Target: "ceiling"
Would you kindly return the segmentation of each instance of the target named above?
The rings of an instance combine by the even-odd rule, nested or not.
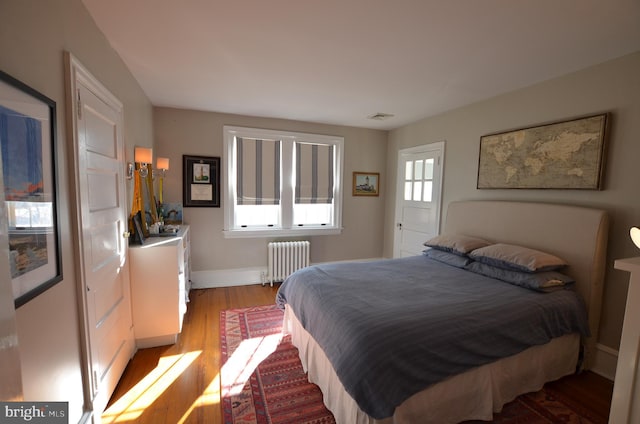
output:
[[[94,20],[131,71],[153,105],[380,129],[393,129],[439,113],[508,92],[640,50],[640,1],[634,0],[278,0],[83,0]],[[385,120],[367,119],[376,112],[395,115]]]

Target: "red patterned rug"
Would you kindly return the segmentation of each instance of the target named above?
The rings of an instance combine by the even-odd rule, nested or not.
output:
[[[316,424],[335,423],[333,416],[322,403],[322,393],[316,385],[309,383],[298,356],[298,350],[291,344],[290,337],[281,335],[283,313],[273,305],[239,309],[225,310],[221,312],[221,335],[222,363],[221,378],[224,424],[260,424],[264,423],[283,424]]]
[[[297,349],[291,343],[289,336],[281,334],[283,313],[274,306],[259,306],[248,308],[221,311],[221,335],[222,363],[221,378],[224,424],[313,424],[335,423],[334,418],[322,403],[322,394],[317,386],[308,382],[299,359]],[[505,406],[500,414],[495,415],[493,423],[510,424],[538,424],[561,423],[604,424],[607,420],[588,411],[564,397],[561,393],[546,387],[539,392],[523,395]]]

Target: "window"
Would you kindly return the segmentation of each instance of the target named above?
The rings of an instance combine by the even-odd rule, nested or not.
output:
[[[224,189],[225,237],[244,237],[296,235],[337,234],[341,231],[342,150],[344,141],[342,137],[224,126],[226,183]]]
[[[434,158],[429,158],[410,161],[405,162],[404,200],[408,201],[427,202],[432,202],[434,172]]]

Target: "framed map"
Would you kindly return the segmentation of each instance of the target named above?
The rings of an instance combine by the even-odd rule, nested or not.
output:
[[[606,137],[605,135],[608,113],[484,136],[480,140],[480,146],[477,189],[583,189],[600,190],[602,186]]]

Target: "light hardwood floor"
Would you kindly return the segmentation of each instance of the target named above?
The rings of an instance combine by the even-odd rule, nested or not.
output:
[[[192,290],[182,331],[175,345],[139,350],[128,365],[102,418],[104,423],[119,422],[128,422],[162,424],[193,423],[207,423],[216,424],[222,422],[219,391],[220,351],[220,310],[270,304],[274,303],[277,287],[256,285],[198,290]]]
[[[120,422],[151,423],[156,424],[195,423],[222,424],[219,384],[220,359],[220,311],[226,309],[273,304],[278,287],[252,285],[191,291],[189,304],[182,331],[175,345],[139,350],[128,365],[102,418],[105,423]],[[612,390],[611,382],[595,374],[588,372],[551,383],[589,409],[604,417],[608,415]]]

